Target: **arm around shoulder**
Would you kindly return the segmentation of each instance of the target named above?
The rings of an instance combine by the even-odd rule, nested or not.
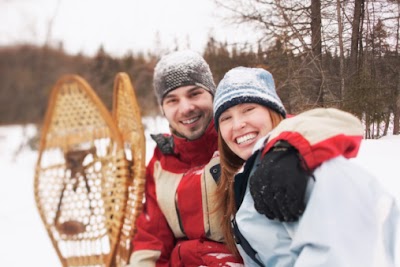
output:
[[[347,158],[351,158],[357,155],[363,135],[363,127],[361,121],[353,115],[347,112],[338,109],[330,108],[317,108],[299,114],[283,121],[271,132],[269,140],[264,149],[263,154],[267,153],[278,140],[285,140],[297,149],[304,159],[309,169],[314,169],[322,163],[337,156],[341,155]]]

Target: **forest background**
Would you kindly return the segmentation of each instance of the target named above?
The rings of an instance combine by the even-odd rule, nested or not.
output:
[[[226,71],[237,66],[261,67],[270,71],[274,76],[278,93],[289,113],[294,114],[315,107],[334,107],[351,112],[360,118],[365,123],[365,138],[375,139],[387,135],[400,135],[400,65],[399,46],[400,24],[400,0],[312,0],[308,1],[294,0],[215,0],[216,4],[224,10],[225,18],[229,23],[246,27],[260,37],[257,43],[228,43],[210,35],[207,44],[202,53],[212,70],[217,85]],[[101,44],[95,56],[88,56],[82,53],[74,54],[66,53],[61,42],[56,46],[49,41],[40,46],[27,43],[3,46],[0,47],[0,125],[33,123],[40,127],[46,110],[50,89],[63,74],[75,73],[86,79],[106,105],[111,109],[113,81],[117,72],[127,72],[134,85],[143,116],[154,116],[160,114],[152,87],[153,68],[161,56],[169,51],[128,51],[124,56],[116,57],[107,52]],[[177,45],[170,51],[191,47],[187,47]]]

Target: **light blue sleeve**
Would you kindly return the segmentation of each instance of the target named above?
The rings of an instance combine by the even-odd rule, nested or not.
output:
[[[388,267],[400,266],[400,213],[399,208],[393,197],[384,190],[377,180],[359,166],[341,157],[338,157],[322,164],[314,173],[316,180],[305,211],[299,223],[290,248],[292,252],[298,255],[294,267],[312,267],[316,266],[333,267],[351,267],[364,266]]]

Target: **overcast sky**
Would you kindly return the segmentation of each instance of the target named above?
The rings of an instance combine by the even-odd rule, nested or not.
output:
[[[180,48],[190,48],[202,52],[210,34],[220,41],[237,42],[252,41],[255,35],[248,31],[238,31],[236,26],[230,26],[221,19],[223,10],[217,8],[212,0],[0,0],[0,45],[6,45],[24,42],[39,44],[44,44],[47,38],[52,45],[62,42],[66,51],[72,53],[82,52],[91,56],[97,51],[100,45],[103,45],[106,51],[118,56],[126,54],[130,49],[134,52],[173,49],[177,41]]]

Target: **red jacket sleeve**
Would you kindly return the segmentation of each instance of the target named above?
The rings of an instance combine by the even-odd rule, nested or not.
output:
[[[284,120],[271,132],[268,142],[262,151],[264,156],[278,140],[285,140],[297,149],[304,159],[309,169],[313,170],[325,161],[341,155],[347,158],[351,158],[356,156],[358,152],[363,135],[363,127],[361,121],[351,114],[337,109],[329,108],[317,108],[300,114]]]
[[[157,160],[156,153],[155,154],[149,163],[146,169],[145,203],[142,212],[136,221],[137,231],[132,242],[133,248],[133,252],[136,258],[144,259],[147,262],[155,262],[155,266],[169,266],[169,259],[174,246],[175,240],[174,236],[168,225],[165,217],[158,206],[155,185],[155,181],[153,176],[154,164]],[[139,266],[141,261],[133,263],[131,258],[130,264],[134,266]]]

